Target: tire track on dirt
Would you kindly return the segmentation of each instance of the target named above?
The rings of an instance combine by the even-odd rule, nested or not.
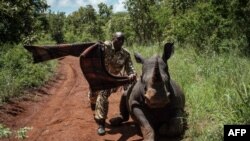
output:
[[[59,60],[59,64],[57,80],[47,87],[50,87],[41,91],[45,94],[38,94],[39,100],[37,101],[30,101],[18,102],[13,104],[21,107],[24,110],[15,117],[5,118],[1,121],[8,123],[13,128],[18,129],[22,127],[32,127],[33,129],[28,131],[28,137],[24,141],[133,141],[141,141],[142,139],[140,135],[138,135],[138,130],[134,126],[133,122],[127,123],[120,127],[111,127],[107,118],[107,134],[104,136],[99,136],[96,132],[97,126],[93,117],[93,111],[91,111],[87,95],[88,89],[88,84],[83,75],[79,63],[79,58],[71,57],[69,56]],[[113,117],[118,112],[121,93],[119,90],[119,92],[112,94],[109,99],[109,109],[108,118]],[[14,137],[12,137],[2,141],[19,141]],[[6,114],[1,116],[0,117],[8,117],[8,115]],[[34,95],[37,92],[30,92]]]
[[[27,125],[31,127],[33,128],[29,134],[29,140],[34,140],[32,141],[38,140],[43,134],[47,133],[52,129],[51,126],[62,123],[64,121],[69,118],[67,114],[60,115],[60,114],[64,108],[62,106],[63,104],[68,98],[76,86],[77,76],[76,72],[72,66],[65,63],[61,64],[63,65],[64,70],[63,74],[66,74],[65,79],[66,79],[60,87],[59,91],[55,90],[55,92],[51,98],[49,99],[53,99],[48,102],[40,113],[39,112],[35,118],[28,124]]]

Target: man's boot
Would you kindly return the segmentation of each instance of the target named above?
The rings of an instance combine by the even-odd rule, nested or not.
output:
[[[96,121],[98,125],[97,133],[100,135],[105,135],[106,131],[105,130],[105,119],[99,119],[101,120],[96,120]]]

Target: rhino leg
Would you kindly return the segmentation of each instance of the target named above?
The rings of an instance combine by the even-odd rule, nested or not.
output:
[[[159,129],[159,134],[163,136],[167,136],[172,137],[179,136],[183,134],[185,129],[185,118],[182,111],[178,111],[180,112],[177,112],[176,116],[172,117],[169,121],[162,125]]]
[[[145,141],[154,141],[155,139],[155,134],[154,130],[152,126],[146,117],[143,111],[138,107],[134,107],[132,110],[133,115],[132,117],[135,121],[139,123],[141,130],[144,140]]]
[[[129,117],[129,112],[127,108],[126,95],[126,93],[124,93],[121,98],[120,103],[120,107],[119,105],[120,109],[120,114],[119,114],[113,118],[111,119],[110,120],[110,124],[113,126],[117,126],[121,125],[122,122],[128,121]]]
[[[129,113],[127,103],[127,93],[124,93],[121,98],[120,105],[119,104],[120,112],[121,116],[123,117],[124,121],[128,121],[129,117]]]

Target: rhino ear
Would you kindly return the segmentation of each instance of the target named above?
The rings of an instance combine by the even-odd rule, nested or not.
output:
[[[144,62],[144,58],[138,53],[134,53],[134,56],[137,63],[139,63],[143,64]]]
[[[162,58],[164,61],[165,62],[169,59],[174,52],[174,43],[166,43],[164,46],[164,51],[162,57]]]

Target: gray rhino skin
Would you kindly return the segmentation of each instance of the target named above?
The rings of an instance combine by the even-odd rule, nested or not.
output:
[[[184,110],[185,102],[185,98],[184,94],[181,89],[176,82],[171,79],[169,74],[167,62],[173,52],[174,48],[173,43],[166,43],[164,46],[164,51],[162,57],[158,56],[154,56],[148,59],[144,59],[141,55],[135,53],[135,58],[137,62],[142,64],[142,74],[139,80],[130,86],[124,93],[121,99],[120,104],[120,115],[110,120],[111,125],[119,125],[123,122],[129,120],[129,113],[135,122],[139,124],[143,137],[145,141],[152,141],[157,140],[157,136],[178,136],[184,134],[185,124]]]

